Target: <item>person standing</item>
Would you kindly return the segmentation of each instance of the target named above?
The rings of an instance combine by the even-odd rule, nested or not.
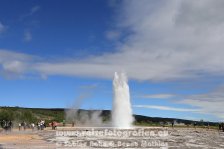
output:
[[[9,131],[11,131],[13,127],[13,124],[11,120],[8,122]]]
[[[73,121],[72,123],[72,127],[74,127],[75,126],[75,122]]]
[[[172,129],[174,126],[174,121],[172,121]]]
[[[33,122],[31,125],[32,131],[34,131],[35,125]]]
[[[224,131],[224,123],[221,124],[222,128],[223,133]]]
[[[17,124],[19,125],[19,132],[21,129],[21,123]]]
[[[54,121],[51,122],[52,130],[54,130]]]

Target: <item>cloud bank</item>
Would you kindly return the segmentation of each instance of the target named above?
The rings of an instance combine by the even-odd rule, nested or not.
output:
[[[103,54],[99,56],[94,56],[81,60],[50,61],[45,59],[31,64],[33,68],[24,68],[20,70],[15,70],[16,73],[24,71],[35,71],[41,74],[48,75],[61,75],[80,76],[106,78],[111,78],[114,71],[126,71],[130,79],[143,80],[163,80],[189,78],[200,77],[204,75],[209,75],[214,76],[218,75],[222,76],[224,72],[224,61],[221,60],[224,55],[223,47],[224,27],[224,15],[223,11],[224,3],[222,0],[200,0],[196,1],[192,0],[186,1],[178,0],[165,1],[131,0],[129,1],[122,1],[122,5],[116,8],[120,14],[117,18],[117,22],[116,27],[120,30],[128,30],[129,34],[125,38],[123,42],[119,44],[115,53]],[[15,58],[16,63],[10,65],[0,64],[5,66],[4,70],[8,70],[9,67],[13,69],[12,65],[22,67],[20,63],[28,63],[31,61],[21,61],[17,58]],[[116,39],[116,37],[108,31],[110,38]],[[35,8],[33,12],[37,11],[40,8]],[[11,54],[20,54],[11,52]]]
[[[183,104],[185,104],[196,107],[201,110],[199,112],[200,113],[205,114],[209,114],[217,117],[218,119],[223,121],[224,119],[224,111],[222,110],[224,105],[224,88],[223,86],[215,89],[215,90],[205,94],[201,94],[193,95],[187,97],[183,100],[179,100],[178,103]]]
[[[172,111],[181,112],[198,112],[201,110],[195,109],[191,109],[181,108],[177,108],[166,106],[151,105],[135,105],[132,107],[139,108],[147,108],[151,109],[164,110]]]
[[[223,109],[224,103],[224,86],[221,86],[207,93],[201,94],[186,95],[170,94],[159,94],[145,95],[141,97],[143,98],[147,98],[151,99],[152,98],[165,99],[170,102],[174,104],[185,105],[192,107],[193,108],[178,108],[169,106],[153,105],[135,105],[132,107],[139,108],[144,108],[162,110],[170,111],[183,112],[189,112],[194,113],[207,115],[211,115],[215,117],[214,121],[215,120],[223,121],[224,119],[224,113]]]

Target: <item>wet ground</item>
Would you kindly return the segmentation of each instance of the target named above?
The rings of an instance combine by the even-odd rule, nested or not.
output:
[[[57,148],[164,148],[162,149],[169,148],[174,149],[178,148],[183,149],[220,149],[224,148],[224,133],[217,130],[212,129],[192,128],[155,128],[145,128],[144,129],[138,128],[131,130],[137,130],[134,132],[139,132],[144,133],[149,132],[150,135],[139,136],[135,134],[131,133],[122,133],[127,130],[118,129],[118,132],[121,131],[120,135],[105,135],[94,134],[90,135],[87,133],[93,132],[93,128],[58,128],[57,133],[49,128],[43,131],[33,131],[29,130],[23,131],[14,130],[8,133],[4,132],[0,132],[0,148],[4,148],[21,149],[19,148],[29,149],[50,148],[48,149]],[[105,128],[96,128],[95,130],[105,131]],[[77,134],[77,132],[84,132],[87,134],[83,135]],[[109,128],[107,132],[114,131],[114,129]],[[67,133],[72,132],[74,133]]]

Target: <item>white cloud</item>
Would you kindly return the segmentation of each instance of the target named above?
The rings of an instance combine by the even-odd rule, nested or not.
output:
[[[31,41],[32,39],[32,35],[30,31],[25,31],[24,34],[24,41],[27,42]]]
[[[179,108],[175,108],[167,106],[147,105],[134,105],[134,107],[143,108],[155,109],[160,110],[164,110],[182,112],[191,112],[199,114],[211,115],[215,117],[214,120],[223,121],[224,119],[224,113],[223,109],[224,105],[224,86],[222,86],[210,92],[202,94],[186,95],[180,95],[164,94],[146,95],[142,97],[145,98],[151,98],[168,99],[174,97],[175,97],[175,100],[173,100],[170,102],[177,104],[185,105],[186,106],[190,106],[195,107],[191,109]]]
[[[107,31],[106,34],[106,38],[110,40],[118,40],[120,37],[121,33],[118,31],[110,30],[112,31]]]
[[[8,78],[13,77],[19,77],[23,75],[25,73],[31,71],[29,70],[32,64],[33,58],[35,57],[30,56],[30,55],[13,52],[7,51],[9,50],[4,50],[0,49],[0,74]]]
[[[19,61],[15,61],[17,60],[3,63],[2,68],[6,71],[12,73],[22,73],[24,71],[24,67],[25,68],[23,63]]]
[[[80,86],[80,89],[95,89],[99,87],[99,84],[90,84],[88,85],[84,85]]]
[[[35,5],[37,6],[32,7],[30,11],[30,15],[32,15],[38,11],[39,11],[40,7],[41,6]]]
[[[162,99],[166,99],[171,98],[177,96],[173,94],[149,94],[147,95],[143,95],[139,97],[144,98],[153,98]]]
[[[6,30],[6,26],[1,23],[3,22],[0,22],[0,34]]]
[[[38,5],[34,6],[28,11],[30,12],[27,12],[27,13],[20,16],[20,20],[23,20],[27,18],[28,17],[29,17],[33,15],[40,10],[40,6]]]
[[[199,113],[206,114],[214,115],[215,116],[220,120],[224,120],[224,113],[223,109],[224,105],[224,87],[220,87],[215,90],[209,93],[205,94],[191,95],[187,97],[185,98],[187,99],[177,101],[177,103],[184,104],[192,106],[197,107],[200,109],[201,109]]]
[[[201,110],[197,109],[193,109],[181,108],[177,108],[166,106],[151,105],[135,105],[132,107],[139,108],[147,108],[151,109],[164,110],[172,111],[181,112],[198,112]]]

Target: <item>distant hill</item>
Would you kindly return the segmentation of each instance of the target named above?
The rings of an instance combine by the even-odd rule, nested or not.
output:
[[[138,125],[161,125],[162,123],[166,124],[167,123],[172,123],[174,121],[178,123],[182,123],[186,125],[188,125],[192,124],[196,122],[198,126],[199,125],[203,125],[207,126],[208,124],[208,122],[198,121],[188,120],[184,119],[170,118],[153,117],[146,116],[140,115],[134,115],[135,120],[135,124]],[[111,111],[109,110],[103,110],[102,113],[103,117],[110,117],[111,113]],[[209,122],[209,125],[212,126],[217,126],[218,124],[218,122]]]
[[[61,122],[66,119],[65,114],[68,109],[58,108],[51,108],[47,109],[43,108],[34,108],[14,107],[0,107],[0,121],[4,119],[5,120],[13,120],[14,122],[18,122],[25,121],[29,123],[34,122],[36,122],[41,119],[44,119],[47,123],[53,121]],[[199,125],[206,125],[207,127],[208,122],[199,121],[195,121],[182,119],[170,118],[152,117],[140,115],[134,115],[135,121],[135,125],[160,125],[170,123],[174,121],[178,123],[186,124],[187,125],[192,124],[196,122]],[[92,113],[97,112],[95,111],[101,112],[101,116],[104,121],[109,121],[111,117],[111,111],[109,110],[101,110],[103,111],[97,110],[90,110],[78,109],[77,112],[80,117],[81,113],[86,113],[90,115]],[[210,127],[211,126],[217,126],[218,124],[219,123],[213,122],[209,122]]]

